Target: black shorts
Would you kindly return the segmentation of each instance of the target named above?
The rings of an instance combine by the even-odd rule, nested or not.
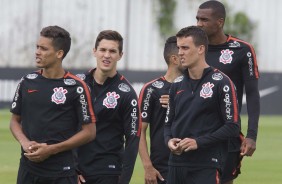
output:
[[[193,184],[220,184],[220,172],[215,168],[203,168],[193,169],[186,167],[179,167],[169,166],[169,169],[167,183],[170,184],[188,184],[186,183]]]
[[[243,157],[240,155],[240,151],[238,152],[229,152],[227,156],[227,159],[224,166],[222,176],[222,183],[224,183],[233,180],[238,177],[238,176],[241,172],[240,170],[241,166],[241,162]]]
[[[52,177],[45,177],[37,176],[31,173],[22,167],[20,166],[18,171],[17,184],[77,184],[77,176],[59,177],[56,178]]]
[[[118,184],[119,179],[119,175],[94,175],[96,176],[85,177],[86,182],[83,184]]]

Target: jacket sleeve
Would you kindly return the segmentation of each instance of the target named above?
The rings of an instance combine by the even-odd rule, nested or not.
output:
[[[173,83],[169,91],[169,103],[167,109],[165,121],[164,131],[164,135],[165,145],[167,145],[169,140],[174,137],[172,135],[171,127],[175,114],[175,104],[174,100],[175,88],[175,84]]]
[[[138,151],[140,137],[141,129],[141,123],[137,98],[137,95],[133,91],[132,89],[131,94],[126,94],[125,101],[124,99],[122,110],[122,117],[124,124],[125,146],[123,158],[123,166],[122,173],[120,179],[119,184],[129,184],[134,168],[135,163]]]
[[[247,133],[246,137],[249,138],[253,139],[255,142],[257,138],[258,126],[260,110],[260,97],[258,87],[258,80],[247,80],[249,81],[245,81],[246,100],[247,102],[248,120],[248,126]]]
[[[197,143],[199,148],[207,147],[218,142],[227,140],[227,139],[231,137],[235,137],[239,136],[240,128],[240,122],[238,104],[235,88],[233,84],[229,78],[228,78],[220,85],[219,86],[217,90],[220,110],[220,115],[223,122],[224,122],[223,125],[214,132],[208,135],[198,137],[196,140]]]

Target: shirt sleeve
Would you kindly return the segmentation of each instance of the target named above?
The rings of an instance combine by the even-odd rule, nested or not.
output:
[[[130,94],[126,94],[126,96],[123,102],[121,113],[123,117],[124,126],[125,144],[125,148],[123,158],[123,166],[122,173],[120,179],[119,184],[129,184],[134,168],[137,155],[141,130],[141,126],[139,110],[138,102],[136,93],[132,89]]]
[[[247,104],[248,118],[248,126],[247,133],[246,137],[249,138],[253,139],[255,142],[257,138],[258,127],[260,110],[260,99],[258,87],[258,81],[256,80],[249,80],[251,81],[246,81],[245,85],[246,97]]]
[[[174,101],[175,89],[175,84],[173,83],[169,91],[169,103],[167,109],[165,121],[164,131],[164,135],[165,145],[167,145],[168,141],[172,138],[171,127],[175,114],[175,105]]]
[[[22,90],[24,83],[24,78],[21,78],[21,79],[16,89],[14,97],[12,103],[11,107],[10,112],[14,114],[21,115],[21,111],[22,95]]]
[[[219,85],[218,90],[217,88],[219,102],[220,112],[221,119],[223,120],[224,124],[218,129],[214,132],[208,135],[198,137],[196,140],[197,143],[199,148],[206,147],[207,147],[218,142],[226,140],[231,137],[235,137],[239,136],[240,128],[240,120],[239,116],[238,103],[236,95],[236,93],[234,85],[229,78],[226,81],[222,83],[224,85]]]

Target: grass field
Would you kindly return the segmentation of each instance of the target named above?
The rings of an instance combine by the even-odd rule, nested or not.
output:
[[[282,184],[281,172],[282,174],[282,148],[281,144],[282,136],[282,116],[262,116],[260,119],[259,132],[257,144],[257,149],[253,157],[248,157],[243,160],[242,173],[235,183],[238,184]],[[0,110],[0,145],[1,149],[0,154],[0,184],[15,184],[20,154],[20,148],[18,144],[14,139],[9,130],[9,123],[10,113],[6,110]],[[141,161],[138,156],[131,184],[143,184],[143,169]],[[246,117],[242,117],[243,127],[243,131],[245,133]]]

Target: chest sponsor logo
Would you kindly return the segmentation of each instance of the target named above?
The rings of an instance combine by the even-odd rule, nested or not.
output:
[[[59,88],[54,88],[53,90],[54,92],[51,98],[52,102],[56,103],[57,104],[64,104],[66,100],[66,95],[64,95],[68,92],[65,88],[64,90],[63,87],[57,87]]]
[[[236,47],[240,47],[240,43],[236,41],[235,41],[231,43],[229,43],[229,47],[235,48]]]
[[[137,108],[138,108],[137,105],[137,103],[138,105],[137,100],[133,99],[131,102],[131,104],[133,107],[131,114],[132,121],[131,122],[131,129],[132,127],[131,131],[131,135],[136,135],[137,133],[137,125],[138,121]]]
[[[156,82],[152,83],[152,87],[153,86],[160,89],[164,86],[164,83],[161,81],[154,81]]]
[[[215,84],[208,82],[202,85],[202,90],[200,92],[200,96],[204,98],[204,99],[212,97],[213,93],[212,87],[213,89],[214,85]]]
[[[130,87],[126,84],[125,83],[121,83],[121,85],[120,83],[118,87],[121,91],[125,92],[129,92],[130,91]]]
[[[77,82],[73,79],[64,79],[64,83],[67,85],[75,85],[76,83]]]
[[[222,50],[221,53],[221,57],[220,55],[219,61],[224,64],[230,64],[232,62],[233,58],[232,55],[235,53],[231,50],[227,49],[226,50]]]
[[[38,74],[28,74],[26,77],[29,79],[33,79],[37,78]]]
[[[103,105],[109,109],[110,108],[115,108],[117,105],[117,99],[121,98],[120,97],[120,95],[118,94],[115,93],[117,92],[108,92],[106,95],[106,97],[103,101]]]
[[[181,76],[177,77],[174,81],[174,83],[181,82],[183,80],[184,76]]]
[[[86,77],[85,74],[76,74],[76,76],[82,80],[85,80]]]
[[[214,73],[212,76],[213,81],[214,80],[218,80],[216,81],[221,80],[223,79],[223,77],[221,73],[220,73]]]

